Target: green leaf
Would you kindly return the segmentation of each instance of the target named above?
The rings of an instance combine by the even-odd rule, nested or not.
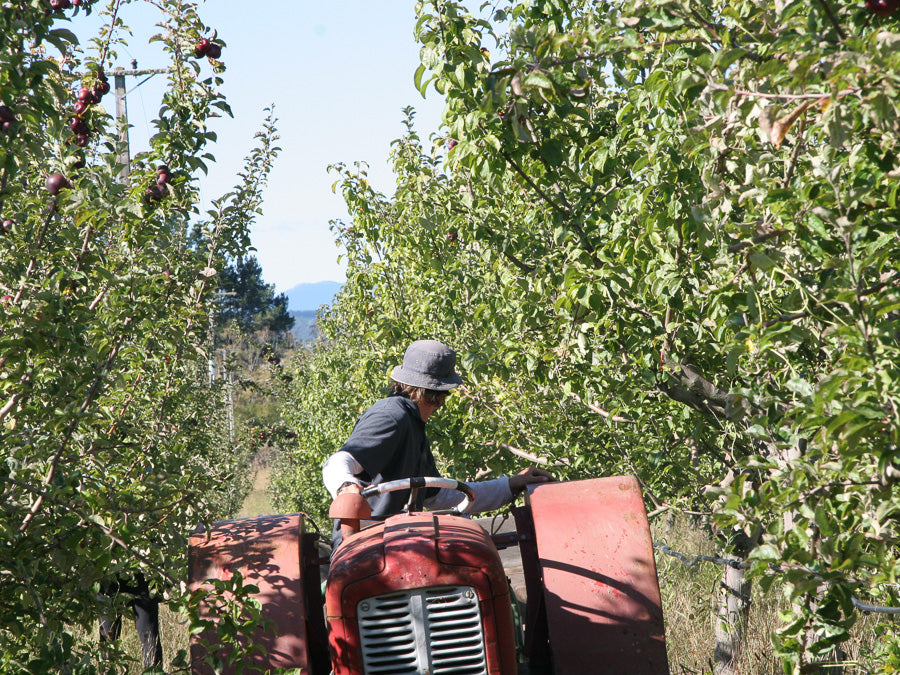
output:
[[[772,562],[781,561],[781,556],[779,550],[772,545],[768,544],[762,544],[753,549],[748,556],[748,560],[759,560]]]
[[[64,54],[68,53],[69,45],[78,45],[79,41],[76,35],[67,29],[61,28],[57,28],[51,30],[44,35],[45,39],[56,47],[60,52]]]
[[[765,254],[754,250],[749,256],[750,261],[759,269],[765,271],[771,270],[775,265],[771,258]]]
[[[552,81],[541,71],[533,71],[526,76],[523,81],[523,86],[527,88],[532,87],[547,90],[553,90],[554,88]]]

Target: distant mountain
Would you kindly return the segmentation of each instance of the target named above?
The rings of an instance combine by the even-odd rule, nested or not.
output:
[[[323,281],[319,282],[299,284],[285,292],[288,299],[288,311],[293,312],[301,312],[314,311],[324,304],[331,304],[334,296],[342,286],[340,282],[330,281]]]
[[[303,343],[314,342],[318,335],[316,311],[310,310],[304,311],[293,311],[289,312],[294,319],[294,325],[291,331],[297,341]]]

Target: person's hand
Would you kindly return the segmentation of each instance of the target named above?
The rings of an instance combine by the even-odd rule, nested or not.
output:
[[[359,484],[348,481],[339,487],[336,494],[339,495],[345,492],[360,494],[362,490],[362,488]]]
[[[518,494],[524,490],[528,484],[549,482],[555,480],[552,474],[546,470],[534,467],[530,467],[509,478],[509,486],[513,494]]]

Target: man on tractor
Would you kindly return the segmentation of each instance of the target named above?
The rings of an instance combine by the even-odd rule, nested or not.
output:
[[[408,346],[402,364],[392,370],[389,396],[378,401],[362,413],[348,439],[340,449],[329,457],[323,467],[324,484],[333,497],[345,492],[361,492],[364,487],[411,477],[439,477],[439,473],[425,433],[426,422],[442,405],[453,389],[463,383],[455,369],[456,352],[436,340],[418,340]],[[529,484],[551,481],[554,477],[546,470],[530,467],[513,476],[467,483],[475,497],[467,512],[474,513],[493,510],[511,502]],[[446,488],[427,488],[417,495],[413,510],[453,508],[465,497],[458,491]],[[401,512],[409,498],[409,490],[382,493],[369,498],[373,519],[382,519]],[[342,537],[336,523],[333,543],[335,550]]]

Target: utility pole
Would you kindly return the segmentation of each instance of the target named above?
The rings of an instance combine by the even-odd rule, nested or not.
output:
[[[127,95],[125,83],[126,76],[148,76],[131,90],[138,87],[155,75],[171,72],[174,68],[152,69],[137,69],[137,62],[132,60],[132,70],[126,70],[120,67],[113,70],[116,105],[115,113],[119,128],[119,139],[123,149],[118,158],[118,162],[122,167],[119,174],[119,181],[123,183],[127,182],[130,172],[130,156],[127,109]]]
[[[226,296],[236,296],[237,292],[219,289],[217,293],[218,302],[209,308],[208,366],[209,380],[209,386],[212,387],[217,376],[217,367],[215,349],[215,308],[221,304]],[[227,347],[222,346],[221,357],[222,364],[220,378],[225,380],[227,395],[227,417],[230,441],[233,441],[235,436],[234,402],[233,391],[234,387],[232,374],[227,367]]]
[[[119,174],[119,180],[122,184],[126,182],[130,173],[130,159],[128,127],[125,81],[125,71],[119,67],[114,73],[116,109],[115,113],[119,128],[120,142],[124,148],[118,158],[118,163],[123,166]]]

